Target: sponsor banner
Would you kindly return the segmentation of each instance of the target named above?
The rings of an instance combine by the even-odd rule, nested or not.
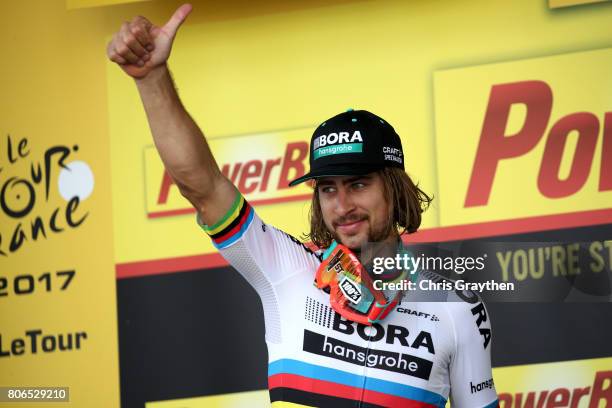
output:
[[[75,406],[117,406],[119,399],[118,378],[115,282],[113,272],[109,202],[103,198],[104,182],[96,184],[98,175],[108,169],[108,162],[98,159],[93,142],[49,135],[19,135],[3,133],[0,144],[0,382],[2,386],[30,389],[34,387],[67,387],[70,403]]]
[[[499,396],[500,408],[547,407],[562,407],[583,408],[607,407],[612,406],[612,358],[599,358],[597,359],[571,361],[497,368],[493,370],[495,386]],[[476,379],[471,384],[472,392],[477,392],[488,384]]]
[[[436,139],[440,206],[440,225],[447,226],[576,213],[575,219],[583,225],[591,225],[589,214],[610,208],[612,200],[612,107],[609,103],[609,71],[612,67],[612,48],[554,56],[440,71],[434,73]],[[560,221],[571,224],[571,218]]]
[[[210,140],[209,144],[222,173],[235,185],[252,205],[261,205],[310,199],[313,189],[303,184],[289,189],[288,183],[294,179],[303,175],[308,167],[308,147],[311,129],[307,128],[252,135],[247,135]],[[146,194],[147,217],[151,218],[177,215],[195,212],[192,206],[181,194],[164,167],[154,146],[147,146],[144,152],[144,179]],[[244,148],[250,145],[254,148]]]

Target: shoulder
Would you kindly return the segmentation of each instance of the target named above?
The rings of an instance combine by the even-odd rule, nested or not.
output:
[[[307,256],[321,261],[323,252],[310,242],[304,242],[292,235],[274,226],[264,223],[261,219],[257,219],[257,225],[259,226],[258,231],[259,236],[264,240],[274,241],[278,243],[284,244],[285,249],[299,252]]]
[[[492,335],[490,315],[482,298],[477,292],[470,290],[462,290],[456,289],[455,280],[451,279],[430,271],[423,271],[419,273],[419,280],[427,280],[435,283],[440,284],[441,291],[437,291],[438,301],[442,302],[450,320],[454,331],[457,342],[468,341],[477,341],[481,343],[483,348],[488,348]]]

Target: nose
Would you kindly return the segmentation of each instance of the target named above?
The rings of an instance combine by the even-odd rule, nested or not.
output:
[[[343,187],[339,188],[335,198],[336,200],[335,213],[339,216],[344,216],[348,214],[353,211],[355,207],[350,193]]]

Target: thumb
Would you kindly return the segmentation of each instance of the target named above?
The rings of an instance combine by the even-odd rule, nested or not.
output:
[[[162,30],[168,33],[172,39],[174,38],[178,29],[188,16],[192,9],[192,4],[184,4],[179,7],[168,21],[163,27]]]

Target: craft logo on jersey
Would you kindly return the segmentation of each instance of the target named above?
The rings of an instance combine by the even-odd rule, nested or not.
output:
[[[306,184],[289,188],[289,182],[306,173],[308,161],[308,145],[311,129],[299,129],[272,133],[219,138],[210,138],[209,144],[223,175],[234,184],[251,204],[260,205],[291,201],[311,199],[312,191]],[[179,215],[194,212],[192,206],[181,194],[174,181],[164,167],[154,146],[146,146],[144,155],[145,167],[146,205],[148,218]]]
[[[326,135],[321,135],[314,140],[312,148],[313,150],[313,156],[315,160],[325,156],[350,153],[358,153],[362,152],[363,144],[362,136],[359,130],[352,132],[343,131],[336,133],[330,133]]]
[[[339,286],[344,296],[350,301],[355,304],[359,303],[362,297],[361,289],[359,285],[355,284],[352,280],[345,276],[340,283]]]
[[[612,65],[612,48],[592,51],[440,71],[434,74],[437,164],[440,183],[439,196],[444,196],[446,204],[440,214],[442,226],[520,218],[566,214],[564,223],[575,225],[570,215],[580,222],[588,222],[591,218],[577,212],[597,213],[608,208],[612,198],[612,111],[609,104],[609,92],[603,84],[607,83]],[[462,135],[459,143],[456,135]],[[555,227],[564,227],[556,222]]]

